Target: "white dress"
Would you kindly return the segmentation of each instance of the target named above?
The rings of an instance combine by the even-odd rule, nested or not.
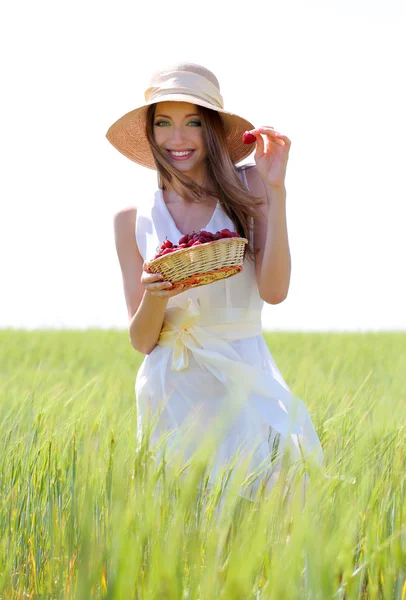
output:
[[[262,335],[261,320],[262,300],[259,295],[253,262],[246,258],[242,272],[232,277],[191,289],[169,300],[160,339],[151,353],[146,356],[137,374],[135,386],[137,409],[137,436],[140,444],[148,428],[151,444],[167,434],[165,449],[179,448],[183,438],[182,454],[187,460],[205,439],[212,435],[213,460],[209,485],[222,467],[231,464],[237,455],[243,457],[250,453],[248,473],[253,476],[239,493],[242,497],[254,498],[264,476],[263,486],[270,491],[278,478],[283,457],[288,449],[289,460],[299,463],[303,457],[320,466],[324,459],[321,445],[305,404],[291,393],[278,368]],[[157,248],[166,237],[176,243],[184,232],[179,232],[158,189],[149,204],[137,209],[136,234],[137,245],[144,261],[153,258]],[[204,228],[213,232],[226,228],[235,229],[234,225],[218,203],[210,221]],[[247,187],[244,165],[238,172]]]

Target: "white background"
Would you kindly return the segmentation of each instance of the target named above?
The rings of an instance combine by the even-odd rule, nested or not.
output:
[[[109,126],[123,114],[144,103],[143,94],[152,71],[177,61],[192,61],[205,65],[218,76],[226,108],[245,117],[256,125],[271,125],[292,139],[286,184],[288,227],[292,259],[292,279],[288,297],[282,304],[264,306],[263,327],[274,330],[377,330],[406,328],[404,278],[405,264],[406,139],[405,94],[406,16],[403,2],[312,1],[251,2],[243,9],[230,2],[132,2],[126,1],[9,2],[1,20],[2,82],[1,107],[0,249],[1,257],[0,327],[105,327],[128,327],[127,314],[113,235],[113,215],[121,208],[143,202],[156,187],[156,174],[123,157],[104,137]]]

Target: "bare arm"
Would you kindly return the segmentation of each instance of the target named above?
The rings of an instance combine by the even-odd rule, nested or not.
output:
[[[291,258],[288,237],[286,217],[286,189],[267,190],[255,166],[246,170],[248,186],[253,195],[262,196],[265,203],[258,210],[258,216],[255,220],[255,229],[254,233],[256,262],[256,274],[259,292],[262,299],[266,302],[272,304],[281,303],[287,296],[290,284],[291,266]]]
[[[144,261],[138,249],[135,236],[136,208],[128,208],[117,212],[114,217],[114,229],[115,243],[122,274],[124,291],[129,320],[129,333],[131,344],[135,349],[144,354],[149,354],[155,346],[161,331],[168,299],[186,289],[166,292],[167,282],[163,281],[161,276],[146,273],[144,269]]]
[[[132,346],[141,353],[148,354],[153,350],[158,340],[163,325],[165,311],[168,301],[167,299],[155,297],[145,290],[142,299],[138,309],[131,319],[129,327],[129,333]]]

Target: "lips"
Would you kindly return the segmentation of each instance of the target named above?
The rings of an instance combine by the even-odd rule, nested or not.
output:
[[[186,160],[190,158],[194,152],[196,150],[192,149],[185,149],[183,150],[167,150],[172,159],[177,160]],[[180,155],[174,155],[173,152],[188,152],[188,154]]]

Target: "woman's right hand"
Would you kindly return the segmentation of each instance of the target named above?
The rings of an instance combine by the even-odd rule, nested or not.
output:
[[[141,278],[141,282],[144,286],[145,290],[149,292],[152,295],[164,299],[168,299],[181,293],[191,288],[191,286],[184,285],[170,289],[172,286],[171,282],[165,281],[163,276],[158,273],[150,273],[146,270],[147,266],[145,261],[143,265],[143,270]]]

